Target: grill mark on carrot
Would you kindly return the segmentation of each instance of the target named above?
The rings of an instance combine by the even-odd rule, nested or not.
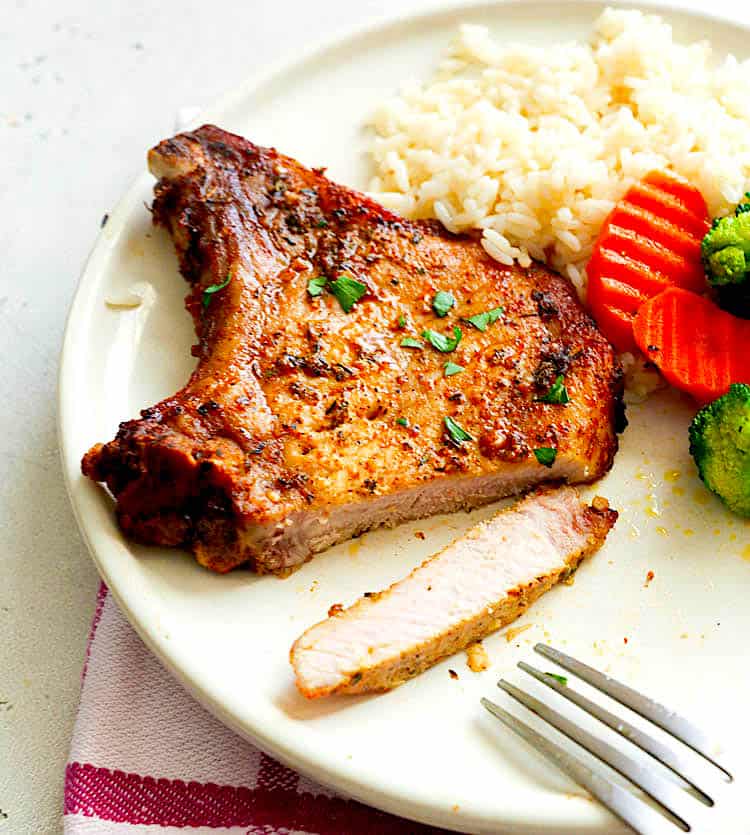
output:
[[[648,297],[655,295],[670,286],[672,282],[670,276],[653,268],[649,268],[640,261],[616,251],[603,248],[598,252],[596,264],[597,268],[603,275],[618,276],[618,282],[631,286]]]
[[[657,364],[666,379],[678,388],[689,393],[700,402],[707,402],[725,393],[731,383],[750,380],[750,356],[744,347],[750,339],[750,321],[741,320],[721,310],[708,299],[680,288],[670,288],[642,305],[633,322],[633,331],[638,347]],[[649,346],[657,346],[659,351],[649,350]]]
[[[647,268],[653,268],[672,279],[684,272],[691,269],[690,263],[683,257],[654,240],[637,234],[631,230],[612,225],[608,229],[607,247],[642,264]]]
[[[705,201],[699,191],[688,183],[665,171],[656,170],[651,172],[644,178],[644,182],[649,184],[675,198],[690,212],[705,222],[707,211]]]
[[[616,226],[629,229],[641,235],[649,236],[655,233],[659,240],[666,246],[688,259],[700,259],[702,237],[695,236],[687,232],[671,221],[645,208],[625,202],[614,210],[609,221]]]
[[[706,226],[703,220],[685,206],[682,202],[672,195],[645,183],[635,183],[626,195],[626,200],[632,204],[655,212],[695,236],[702,236],[705,232]]]
[[[600,280],[607,295],[611,302],[610,307],[617,309],[625,313],[634,314],[638,309],[648,298],[633,287],[613,278],[603,275]]]

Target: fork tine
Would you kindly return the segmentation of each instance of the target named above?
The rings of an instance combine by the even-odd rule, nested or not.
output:
[[[601,802],[636,831],[645,835],[675,835],[675,827],[665,818],[603,774],[597,773],[576,757],[542,736],[526,724],[488,699],[482,698],[481,703],[489,712],[522,738]]]
[[[606,725],[620,735],[668,767],[676,774],[684,779],[696,790],[707,805],[713,805],[713,799],[700,788],[699,783],[705,781],[705,775],[698,774],[692,762],[681,752],[670,748],[654,739],[646,733],[597,704],[567,685],[561,684],[549,675],[522,661],[516,666]]]
[[[622,752],[594,736],[543,703],[506,681],[502,679],[497,685],[527,708],[538,715],[555,728],[621,774],[652,797],[655,801],[682,821],[685,831],[689,831],[688,819],[695,817],[701,806],[674,783],[669,782],[656,773],[639,765]]]
[[[732,781],[732,774],[719,763],[710,751],[716,747],[703,733],[687,720],[664,706],[633,689],[585,664],[547,645],[539,643],[533,649],[584,681],[655,724],[697,752],[722,772],[728,781]]]

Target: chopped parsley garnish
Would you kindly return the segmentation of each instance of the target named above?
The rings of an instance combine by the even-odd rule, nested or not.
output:
[[[447,415],[444,419],[445,426],[451,439],[456,443],[460,444],[464,442],[473,440],[473,437],[457,423],[454,419]]]
[[[349,313],[354,305],[367,293],[367,286],[363,283],[353,278],[346,273],[342,273],[337,279],[329,284],[329,289],[338,300],[344,312]]]
[[[401,314],[398,319],[398,327],[402,329],[406,327],[407,323],[405,316]]]
[[[556,448],[546,447],[533,449],[533,452],[538,462],[544,466],[548,467],[552,467],[556,458],[557,452]]]
[[[406,337],[400,341],[400,347],[423,349],[424,345],[421,341],[413,337]]]
[[[444,376],[449,377],[457,374],[465,370],[465,368],[455,363],[449,361],[444,364]]]
[[[308,280],[307,291],[312,298],[319,297],[327,289],[336,297],[344,311],[348,314],[354,305],[367,293],[367,285],[353,278],[346,273],[342,273],[335,281],[331,281],[325,276],[321,275]]]
[[[565,385],[563,375],[558,375],[550,389],[544,396],[537,398],[538,402],[550,404],[557,404],[564,405],[568,403],[570,399]]]
[[[409,423],[408,419],[403,417],[400,417],[396,419],[396,423],[404,427],[408,427]]]
[[[322,218],[317,221],[316,226],[318,228],[326,228],[328,225],[328,221]]]
[[[488,311],[466,318],[465,321],[469,323],[482,332],[486,331],[487,327],[497,321],[502,315],[504,311],[504,307],[497,307]]]
[[[432,307],[436,315],[441,318],[446,316],[451,308],[455,305],[456,301],[454,296],[449,292],[441,290],[436,293],[436,294],[432,302]]]
[[[439,351],[444,353],[448,353],[454,351],[462,340],[462,330],[455,325],[453,329],[454,337],[452,338],[429,329],[422,332],[422,337],[431,345]]]
[[[309,280],[307,284],[307,291],[311,297],[317,297],[323,294],[327,281],[327,276],[319,276]]]
[[[230,272],[222,283],[209,286],[203,292],[202,299],[202,303],[204,310],[208,307],[214,294],[225,288],[230,282],[232,277]]]
[[[545,675],[550,677],[556,680],[560,685],[566,686],[568,681],[567,677],[547,671],[545,671]]]

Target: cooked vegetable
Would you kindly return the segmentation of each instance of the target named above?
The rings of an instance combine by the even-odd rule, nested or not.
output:
[[[740,203],[735,210],[735,214],[714,220],[711,228],[703,239],[701,249],[707,280],[712,286],[719,287],[731,284],[740,284],[747,281],[750,270],[750,203]],[[750,193],[746,193],[745,197],[750,197]]]
[[[746,384],[733,384],[725,395],[703,407],[695,417],[689,429],[690,451],[696,463],[700,477],[708,488],[717,495],[733,512],[750,517],[750,386]]]
[[[633,350],[635,346],[632,323],[637,311],[645,301],[671,286],[700,291],[706,286],[701,255],[701,242],[709,226],[707,207],[699,191],[684,180],[671,173],[654,171],[632,186],[606,219],[595,243],[587,269],[588,279],[588,303],[593,316],[605,336],[621,351]]]
[[[702,255],[708,283],[715,288],[719,305],[728,311],[746,318],[750,317],[750,203],[746,202],[738,204],[733,215],[714,219],[712,226],[702,241]],[[750,191],[744,196],[750,200]]]
[[[723,311],[707,298],[678,288],[671,288],[648,301],[640,308],[633,322],[633,332],[639,348],[659,369],[668,382],[704,403],[726,393],[731,383],[750,381],[750,352],[746,349],[750,341],[750,323]]]

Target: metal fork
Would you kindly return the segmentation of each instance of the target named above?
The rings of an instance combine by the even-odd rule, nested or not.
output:
[[[682,744],[667,745],[591,700],[568,684],[564,677],[540,671],[521,661],[519,668],[623,737],[629,746],[636,746],[661,763],[681,779],[677,780],[664,769],[661,773],[637,762],[627,754],[595,736],[544,703],[502,678],[497,685],[528,709],[597,758],[599,762],[591,765],[565,750],[501,707],[485,698],[480,701],[486,709],[539,751],[641,835],[676,835],[681,831],[704,835],[745,835],[750,832],[750,818],[741,806],[743,785],[738,786],[737,770],[717,761],[714,742],[681,716],[616,680],[547,645],[538,644],[533,648],[538,653],[667,732]],[[626,778],[628,787],[612,779],[611,773],[601,762]],[[639,788],[652,799],[653,803],[631,792]]]

